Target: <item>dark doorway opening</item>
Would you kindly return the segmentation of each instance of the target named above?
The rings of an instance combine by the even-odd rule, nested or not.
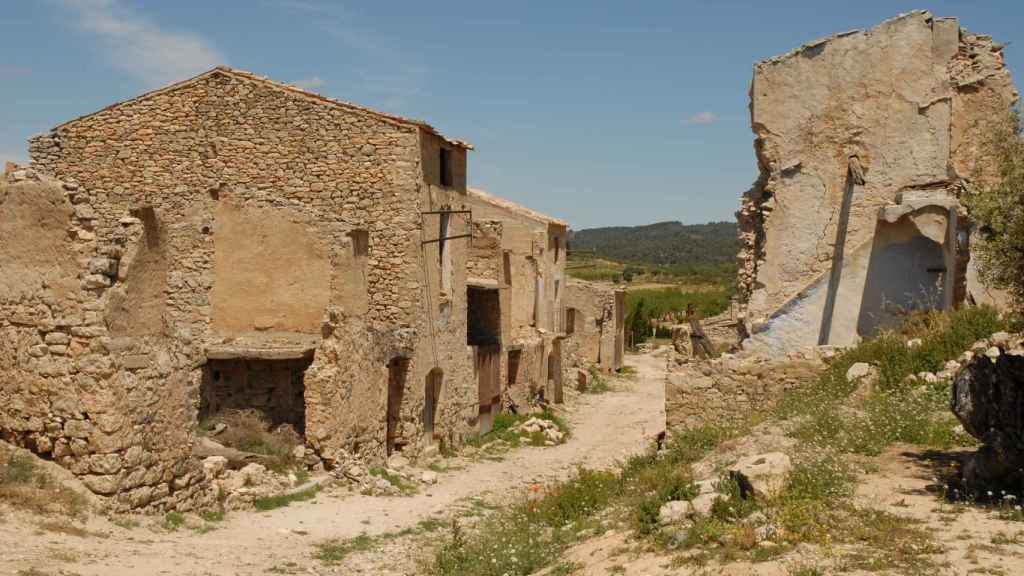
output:
[[[443,371],[439,368],[434,368],[428,374],[426,378],[423,420],[423,425],[424,435],[432,441],[434,436],[436,416],[443,380]]]
[[[518,376],[522,353],[520,350],[512,350],[508,352],[507,365],[507,383],[508,387],[511,387],[517,383]]]
[[[501,341],[501,321],[499,291],[495,289],[468,287],[467,292],[467,343],[476,346],[486,346],[499,345]]]
[[[201,385],[199,419],[203,421],[225,410],[256,410],[262,413],[273,426],[288,424],[300,434],[304,434],[305,422],[304,373],[312,362],[312,356],[305,358],[278,360],[238,358],[234,359],[209,360],[204,367]]]
[[[501,394],[500,377],[500,346],[479,346],[476,351],[476,366],[478,389],[479,412],[478,421],[480,434],[485,434],[493,428],[494,417],[500,412],[501,406],[500,398]]]
[[[405,443],[402,435],[401,424],[401,411],[409,365],[408,359],[400,358],[395,358],[388,362],[388,381],[386,415],[386,452],[388,456],[396,452],[401,451]]]

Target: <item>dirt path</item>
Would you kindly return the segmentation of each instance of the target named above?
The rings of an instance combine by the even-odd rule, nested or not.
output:
[[[34,567],[49,573],[111,576],[149,574],[184,575],[268,574],[273,567],[292,566],[299,574],[347,574],[353,572],[320,566],[311,556],[313,543],[330,538],[346,540],[364,534],[373,536],[415,527],[420,521],[441,516],[475,498],[492,501],[509,497],[528,485],[563,478],[578,466],[606,467],[649,444],[653,436],[664,428],[664,359],[646,355],[628,357],[627,362],[637,370],[637,378],[619,390],[599,395],[580,395],[568,416],[573,434],[567,443],[549,448],[520,448],[509,453],[500,461],[473,461],[460,470],[442,473],[437,484],[409,497],[319,496],[315,500],[268,512],[231,513],[215,530],[204,534],[185,529],[169,532],[143,527],[126,529],[99,518],[90,521],[91,536],[83,537],[51,532],[26,533],[26,524],[19,522],[0,522],[0,575]],[[395,558],[391,569],[369,570],[363,573],[388,573],[403,562]]]

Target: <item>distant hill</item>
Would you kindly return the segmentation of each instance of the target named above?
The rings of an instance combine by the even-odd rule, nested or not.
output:
[[[739,248],[735,222],[714,222],[705,224],[685,225],[677,221],[671,221],[639,226],[605,227],[573,231],[569,238],[570,251],[593,251],[597,257],[606,258],[622,262],[644,263],[665,266],[704,264],[733,263]]]

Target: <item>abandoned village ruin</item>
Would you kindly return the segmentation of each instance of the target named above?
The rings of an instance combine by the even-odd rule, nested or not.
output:
[[[750,107],[760,178],[744,196],[738,219],[742,243],[738,291],[743,316],[753,337],[747,347],[781,352],[816,344],[848,345],[893,323],[901,311],[928,307],[947,309],[965,301],[990,302],[999,297],[982,286],[970,261],[971,222],[959,199],[970,192],[986,123],[1004,114],[1018,97],[1003,60],[1002,47],[988,37],[963,31],[956,18],[937,18],[922,10],[895,17],[872,29],[836,34],[755,65],[750,90]]]
[[[622,293],[565,279],[567,224],[465,186],[469,144],[444,137],[429,125],[330,99],[241,71],[222,67],[61,125],[30,141],[31,167],[9,170],[0,186],[0,373],[0,437],[59,463],[118,508],[194,509],[215,499],[211,471],[192,454],[200,422],[224,409],[258,409],[276,424],[288,424],[304,437],[308,452],[330,468],[373,464],[398,451],[409,458],[442,444],[453,447],[488,429],[505,399],[523,405],[536,395],[560,403],[565,373],[574,382],[593,367],[610,370],[622,363]]]
[[[906,310],[949,309],[970,301],[1006,307],[1005,296],[983,285],[970,258],[973,224],[961,200],[986,174],[977,167],[988,126],[1011,108],[1019,96],[1003,60],[1002,44],[960,28],[957,18],[938,18],[919,10],[889,20],[874,28],[833,35],[755,65],[750,90],[750,110],[760,177],[744,195],[737,216],[742,247],[738,260],[738,315],[733,324],[742,341],[736,354],[699,364],[683,364],[668,375],[666,390],[667,426],[695,426],[766,407],[823,367],[834,346],[848,346],[898,323]]]

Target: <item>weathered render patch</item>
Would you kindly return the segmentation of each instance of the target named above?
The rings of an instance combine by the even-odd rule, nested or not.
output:
[[[1003,62],[1002,47],[988,38],[963,31],[955,18],[935,18],[922,10],[899,16],[870,30],[835,35],[755,65],[750,91],[752,124],[760,176],[744,197],[737,216],[742,247],[739,257],[739,299],[756,348],[766,341],[782,351],[800,346],[828,343],[847,344],[879,327],[895,310],[880,303],[887,298],[904,307],[949,307],[971,296],[979,299],[984,289],[968,280],[970,222],[957,200],[981,175],[976,168],[987,123],[1007,112],[1017,95]],[[895,251],[904,253],[903,275],[909,282],[897,293],[871,294],[886,278],[871,276],[888,270],[877,258],[890,259]],[[908,198],[936,205],[926,226],[922,213],[910,216],[909,237],[895,228],[903,225],[886,219],[883,213],[907,209]],[[945,286],[945,293],[935,301],[934,285]]]

